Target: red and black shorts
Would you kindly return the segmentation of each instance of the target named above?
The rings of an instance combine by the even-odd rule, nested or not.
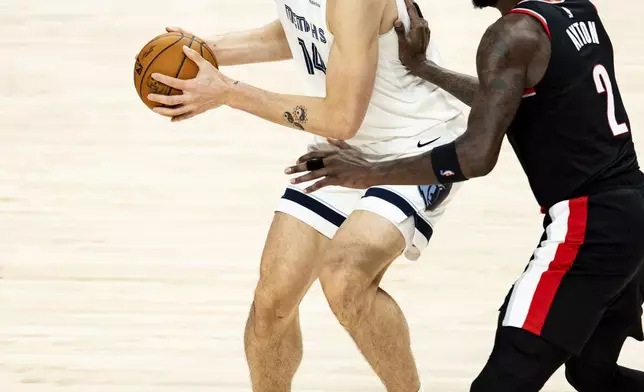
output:
[[[643,341],[642,324],[642,304],[644,296],[644,188],[615,190],[591,196],[561,202],[548,209],[544,223],[545,232],[525,271],[512,288],[501,310],[500,325],[520,328],[535,334],[575,355],[579,354],[597,326],[605,316],[619,317],[621,325],[631,324],[631,336]]]

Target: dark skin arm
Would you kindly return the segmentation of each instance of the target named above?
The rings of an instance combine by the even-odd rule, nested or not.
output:
[[[406,33],[402,22],[397,21],[394,27],[399,37],[399,56],[402,63],[409,69],[412,74],[430,82],[449,93],[467,105],[472,107],[479,84],[479,80],[474,77],[443,68],[426,58],[426,52],[430,41],[431,31],[427,22],[419,13],[412,0],[405,0],[411,23],[410,32]]]
[[[472,106],[479,86],[479,80],[474,77],[456,72],[439,66],[430,60],[426,60],[418,66],[412,73],[417,76],[432,83],[442,89],[446,91],[468,106]]]
[[[467,131],[455,141],[457,154],[463,173],[468,179],[488,175],[496,165],[503,139],[520,105],[524,89],[538,83],[548,64],[541,55],[546,45],[549,51],[549,40],[537,22],[525,15],[509,14],[500,19],[487,30],[481,41],[477,55],[477,68],[480,82],[469,119]],[[333,185],[362,189],[377,185],[401,185],[434,184],[438,182],[431,162],[431,152],[414,157],[379,163],[369,163],[353,151],[313,152],[301,157],[297,165],[286,169],[287,174],[306,172],[306,162],[312,159],[323,159],[325,167],[293,180],[295,184],[323,178],[307,189],[309,193],[326,186]]]

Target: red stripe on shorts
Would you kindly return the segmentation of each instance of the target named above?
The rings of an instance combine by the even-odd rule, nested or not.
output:
[[[540,335],[553,302],[556,294],[563,278],[573,265],[578,254],[580,247],[584,242],[587,225],[588,211],[588,197],[584,197],[568,201],[570,211],[567,224],[568,228],[565,241],[558,246],[554,259],[550,264],[547,271],[544,272],[537,286],[536,291],[530,306],[523,328],[535,334]]]

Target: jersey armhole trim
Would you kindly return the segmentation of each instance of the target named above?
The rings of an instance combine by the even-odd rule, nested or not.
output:
[[[549,38],[552,39],[551,31],[550,30],[548,24],[546,20],[543,16],[536,12],[532,10],[523,8],[515,8],[508,12],[511,13],[516,13],[523,14],[531,16],[539,21],[543,26]]]
[[[533,88],[526,88],[528,89],[524,89],[524,92],[522,96],[523,99],[535,96],[537,95],[536,90]]]

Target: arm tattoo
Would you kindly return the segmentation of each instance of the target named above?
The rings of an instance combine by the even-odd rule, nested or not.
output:
[[[301,130],[305,130],[304,125],[308,119],[308,113],[306,107],[302,106],[297,106],[292,112],[288,112],[288,111],[284,113],[284,119],[292,126]]]
[[[433,62],[427,61],[423,68],[419,71],[418,76],[434,84],[440,88],[446,91],[467,105],[471,106],[479,86],[479,82],[477,78],[468,75],[462,74],[440,67]]]
[[[501,79],[495,79],[491,82],[491,86],[492,90],[506,91],[508,87],[508,83],[505,80]]]
[[[537,31],[526,25],[523,17],[514,15],[500,20],[488,29],[481,41],[477,55],[477,69],[481,86],[468,120],[468,131],[457,142],[457,152],[463,173],[469,178],[486,175],[496,164],[504,137],[519,108],[526,83],[529,66],[537,48],[538,36]]]

